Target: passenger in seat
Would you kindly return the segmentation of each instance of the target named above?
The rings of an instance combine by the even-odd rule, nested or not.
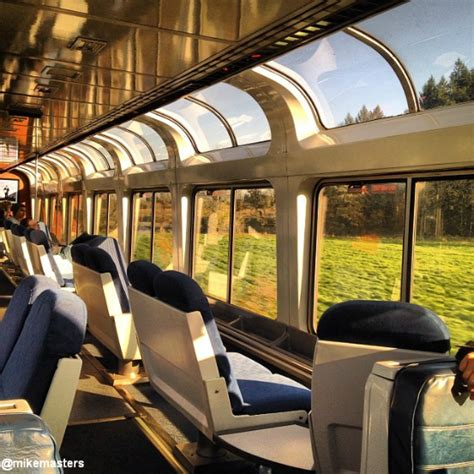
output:
[[[21,220],[20,225],[22,225],[28,229],[40,230],[39,229],[39,225],[37,221],[31,218],[25,218]]]
[[[20,224],[20,221],[26,217],[26,208],[25,204],[21,203],[14,203],[11,208],[13,216],[9,217],[8,219],[15,224]]]

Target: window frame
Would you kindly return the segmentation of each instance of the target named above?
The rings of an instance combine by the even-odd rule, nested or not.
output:
[[[76,237],[80,235],[79,232],[80,227],[81,227],[79,218],[81,198],[82,198],[82,210],[84,213],[84,201],[82,192],[72,192],[66,194],[67,200],[67,228],[68,232],[67,239],[68,244],[71,240],[72,234],[72,221],[73,223],[72,215],[72,211],[71,204],[74,197],[77,197],[76,218],[76,227],[75,231],[76,233]]]
[[[317,236],[319,228],[319,209],[318,202],[319,194],[325,186],[355,183],[365,184],[370,183],[404,182],[406,185],[403,235],[400,289],[400,301],[410,303],[413,283],[414,259],[414,254],[416,242],[416,228],[415,224],[416,218],[416,196],[415,187],[418,182],[474,179],[474,169],[437,172],[399,173],[379,175],[344,176],[315,180],[312,198],[310,256],[307,314],[307,326],[309,333],[316,334],[317,324],[320,316],[315,311],[317,301],[315,295],[317,273],[316,262],[318,247]]]
[[[106,219],[105,227],[106,231],[105,237],[108,237],[109,223],[110,194],[115,194],[117,197],[117,191],[113,190],[98,191],[100,190],[94,192],[93,197],[93,201],[92,224],[92,233],[95,235],[100,235],[95,233],[98,231],[96,221],[96,217],[97,210],[96,201],[97,197],[106,194],[107,196]],[[118,202],[118,196],[117,198],[117,204]]]
[[[278,321],[278,260],[276,260],[277,266],[276,299],[277,313],[275,319],[269,317],[231,303],[234,256],[234,227],[235,205],[235,191],[239,189],[269,189],[276,190],[269,181],[252,181],[243,183],[224,183],[196,186],[193,190],[191,200],[192,204],[191,209],[191,220],[190,229],[188,266],[190,276],[194,278],[195,237],[197,224],[196,219],[196,194],[201,191],[230,190],[229,237],[229,253],[227,263],[227,282],[226,301],[210,295],[204,294],[208,300],[221,307],[224,306],[230,308],[232,314],[241,314],[249,316],[258,316],[270,321]],[[278,234],[276,231],[275,248],[275,257],[277,256],[278,242]]]

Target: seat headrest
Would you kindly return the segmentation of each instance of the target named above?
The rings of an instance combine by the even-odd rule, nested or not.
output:
[[[87,267],[99,273],[110,273],[112,277],[114,284],[121,306],[123,312],[130,312],[130,307],[128,293],[128,287],[123,285],[120,275],[114,260],[110,254],[101,248],[91,248],[89,247],[87,252],[85,252],[85,263]]]
[[[35,230],[33,229],[28,233],[27,238],[33,243],[37,245],[42,245],[45,247],[46,251],[50,251],[50,246],[47,238],[45,233],[43,231],[39,230]]]
[[[74,239],[71,243],[70,241],[70,245],[74,245],[88,242],[89,241],[99,236],[95,235],[86,233],[88,232],[84,232]]]
[[[13,224],[11,228],[12,234],[18,236],[24,236],[24,235],[26,228],[20,224]]]
[[[80,264],[78,265],[86,266],[86,259],[85,254],[89,251],[89,247],[87,244],[83,243],[84,244],[77,244],[72,246],[71,249],[71,257],[73,261],[74,262]]]
[[[205,295],[197,282],[187,275],[178,271],[170,270],[156,274],[153,283],[155,297],[164,302],[184,312],[200,311],[205,322],[214,318],[207,299]]]
[[[383,346],[404,349],[445,353],[450,350],[450,338],[448,330],[444,323],[434,312],[414,304],[399,302],[354,300],[336,304],[327,309],[321,317],[318,324],[317,332],[319,339],[351,343]]]
[[[6,219],[4,223],[4,228],[7,229],[11,229],[11,227],[13,224],[11,220],[7,219]]]
[[[162,272],[161,268],[151,262],[144,260],[138,260],[131,263],[128,267],[127,274],[132,287],[150,296],[155,296],[153,283],[156,275]]]
[[[79,353],[85,337],[87,318],[87,311],[86,306],[82,299],[72,293],[59,289],[44,291],[32,307],[32,313],[35,308],[35,304],[46,304],[50,307],[51,315],[47,338],[46,337],[45,353],[60,357],[71,356]]]

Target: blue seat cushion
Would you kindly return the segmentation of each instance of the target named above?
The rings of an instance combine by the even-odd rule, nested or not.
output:
[[[19,337],[31,307],[38,296],[44,291],[48,289],[56,289],[60,286],[51,279],[41,275],[29,276],[22,280],[16,289],[0,324],[0,373],[1,373]]]
[[[243,398],[237,380],[233,374],[232,367],[228,358],[210,307],[207,299],[197,282],[187,275],[176,271],[171,270],[161,272],[155,276],[154,285],[155,297],[168,304],[184,312],[200,311],[215,355],[219,373],[226,381],[227,387],[232,408],[235,413],[239,413],[243,408]]]
[[[336,304],[327,309],[319,320],[317,331],[318,337],[323,340],[393,347],[404,349],[445,353],[450,350],[450,338],[448,329],[442,320],[433,312],[418,305],[400,302],[355,300]]]
[[[123,312],[129,312],[130,308],[128,292],[128,288],[123,286],[119,276],[119,272],[114,261],[108,252],[99,247],[95,248],[89,248],[85,255],[85,262],[87,267],[99,273],[110,273],[112,278],[121,307]]]
[[[76,244],[71,247],[71,255],[73,262],[77,263],[82,266],[86,266],[86,260],[85,255],[88,251],[89,250],[89,246],[85,243],[80,243],[82,244]]]
[[[254,375],[252,379],[237,379],[244,401],[243,414],[253,415],[298,410],[310,411],[311,407],[311,391],[299,383],[279,374],[265,374],[259,373]]]
[[[128,266],[127,273],[128,277],[133,288],[134,288],[141,292],[153,297],[154,295],[154,288],[153,284],[155,276],[162,272],[162,269],[153,263],[145,260],[138,260],[133,262]]]

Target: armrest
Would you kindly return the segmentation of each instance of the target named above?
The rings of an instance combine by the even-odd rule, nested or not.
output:
[[[21,413],[33,413],[31,408],[27,401],[23,399],[15,399],[11,400],[4,400],[0,401],[0,415],[6,414]]]

